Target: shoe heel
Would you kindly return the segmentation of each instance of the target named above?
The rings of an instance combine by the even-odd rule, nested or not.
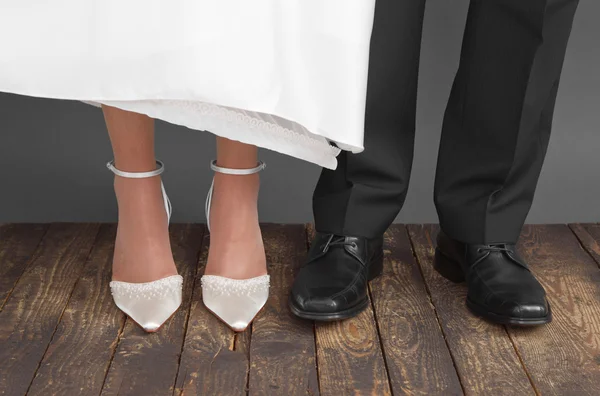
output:
[[[383,270],[383,252],[381,255],[373,260],[369,263],[368,280],[370,281],[382,274]]]
[[[465,277],[461,267],[459,263],[446,257],[440,250],[436,248],[435,252],[435,256],[433,266],[436,271],[445,278],[455,283],[461,283],[465,281]]]

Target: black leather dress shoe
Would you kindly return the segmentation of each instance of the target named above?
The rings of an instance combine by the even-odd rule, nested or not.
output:
[[[548,323],[552,320],[551,310],[546,298],[545,290],[530,271],[526,263],[517,253],[513,244],[473,245],[455,241],[440,231],[437,238],[434,267],[441,275],[454,282],[461,282],[467,280],[468,292],[466,304],[473,313],[495,323],[514,325],[538,325]]]
[[[312,243],[307,260],[298,273],[294,282],[289,300],[290,309],[296,316],[306,319],[325,321],[346,319],[355,316],[368,306],[368,281],[372,280],[382,272],[383,262],[383,237],[370,240],[364,238],[318,233]]]

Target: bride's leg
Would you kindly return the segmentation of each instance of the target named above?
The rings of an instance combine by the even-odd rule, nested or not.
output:
[[[119,221],[113,261],[113,280],[136,283],[152,281],[177,274],[171,251],[168,233],[168,222],[161,190],[160,176],[140,179],[132,179],[115,176],[114,184],[119,210]],[[114,154],[115,168],[127,172],[144,172],[156,170],[154,151],[154,120],[146,116],[106,106],[102,106]]]
[[[259,190],[259,173],[244,176],[216,173],[210,216],[211,233],[209,255],[205,275],[218,275],[235,279],[246,279],[266,274],[266,261],[264,247],[258,221],[257,203]],[[222,138],[217,138],[217,166],[236,169],[249,169],[257,166],[257,147]]]

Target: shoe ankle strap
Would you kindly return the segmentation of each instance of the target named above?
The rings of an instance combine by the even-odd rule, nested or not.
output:
[[[225,174],[234,175],[249,175],[257,173],[261,171],[266,168],[266,164],[260,160],[255,168],[245,169],[238,169],[226,168],[217,166],[217,161],[213,160],[210,166],[213,171]]]
[[[158,166],[156,170],[145,172],[128,172],[117,169],[114,165],[114,159],[113,161],[108,162],[106,166],[110,170],[116,175],[121,177],[137,179],[146,178],[152,177],[160,175],[164,172],[164,165],[160,160],[156,160],[157,167]]]

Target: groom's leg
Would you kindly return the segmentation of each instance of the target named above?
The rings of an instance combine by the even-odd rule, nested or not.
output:
[[[337,171],[323,171],[314,194],[313,205],[317,232],[305,263],[298,272],[291,291],[289,305],[292,312],[299,317],[315,320],[337,320],[355,316],[369,305],[367,282],[381,272],[383,260],[383,234],[402,206],[406,193],[411,168],[415,127],[416,99],[420,47],[425,0],[377,0],[371,47],[365,132],[365,152],[358,155],[341,154]]]
[[[371,238],[380,237],[396,217],[404,202],[408,185],[413,156],[418,73],[425,0],[378,0],[376,4],[374,28],[371,43],[365,133],[365,152],[355,155],[344,152],[338,157],[339,165],[335,171],[323,170],[314,193],[313,208],[317,231],[340,235],[349,235]]]
[[[515,243],[531,205],[549,140],[553,113],[563,61],[578,0],[472,0],[470,8],[460,64],[446,111],[440,148],[436,179],[435,200],[442,228],[451,237],[466,243],[483,244],[498,242]]]
[[[578,0],[472,0],[465,35],[460,65],[445,115],[436,179],[435,198],[442,230],[438,237],[434,266],[441,274],[454,281],[466,280],[468,288],[466,305],[477,315],[501,324],[538,325],[550,322],[553,316],[544,289],[529,270],[527,264],[517,253],[515,245],[531,205],[549,140],[553,113],[562,66]]]

